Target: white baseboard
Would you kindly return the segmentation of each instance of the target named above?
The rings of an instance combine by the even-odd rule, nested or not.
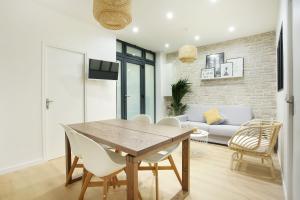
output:
[[[285,200],[288,200],[287,190],[286,185],[284,179],[283,175],[282,177],[283,173],[282,165],[281,158],[279,153],[278,151],[277,155],[279,163],[280,169],[282,180],[282,185],[283,189],[284,197]]]
[[[287,190],[286,185],[283,179],[282,180],[282,184],[283,188],[284,198],[286,200],[288,200]]]
[[[40,164],[45,162],[44,159],[40,158],[42,159],[38,159],[22,163],[9,167],[5,168],[1,168],[0,171],[0,175],[12,172],[26,168],[32,166]]]

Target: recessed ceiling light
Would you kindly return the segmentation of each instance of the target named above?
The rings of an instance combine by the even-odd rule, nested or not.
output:
[[[132,29],[133,33],[138,33],[139,32],[139,28],[137,27],[133,27]]]
[[[228,29],[229,32],[234,32],[235,31],[235,27],[234,26],[230,26]]]
[[[173,12],[167,12],[166,14],[166,18],[169,19],[173,19],[174,15],[173,16]]]
[[[201,36],[197,35],[193,37],[195,38],[194,39],[197,41],[201,38],[199,37]]]
[[[209,0],[213,3],[216,3],[218,1],[216,0]]]
[[[169,48],[170,45],[167,43],[163,46],[165,46],[165,48]]]

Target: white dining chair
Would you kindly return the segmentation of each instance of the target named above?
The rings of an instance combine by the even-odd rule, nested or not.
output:
[[[71,148],[72,153],[74,156],[74,158],[69,172],[68,173],[66,180],[65,186],[67,186],[69,183],[74,172],[75,168],[83,168],[83,164],[78,164],[79,159],[82,159],[82,155],[80,151],[79,147],[77,143],[76,136],[76,132],[71,128],[70,127],[63,124],[60,125],[64,128],[64,129],[69,141]]]
[[[139,170],[152,170],[153,173],[155,177],[156,191],[156,199],[158,200],[159,199],[158,178],[158,170],[173,170],[180,184],[182,185],[182,181],[171,154],[179,145],[179,143],[178,143],[167,148],[162,151],[152,154],[144,159],[142,162],[145,162],[149,164],[149,167],[141,166],[139,164]],[[173,117],[167,117],[160,120],[156,125],[171,126],[180,128],[181,127],[180,122],[177,118]],[[159,166],[158,163],[165,160],[168,159],[170,166]]]
[[[148,115],[144,114],[140,114],[135,116],[132,118],[132,121],[141,122],[149,124],[153,123],[152,122],[151,117]]]
[[[79,199],[82,200],[87,189],[87,187],[96,186],[103,186],[103,199],[107,199],[107,195],[108,189],[110,185],[127,185],[127,180],[119,180],[112,184],[113,177],[125,170],[126,162],[125,158],[111,151],[106,151],[102,146],[91,139],[81,134],[77,133],[76,135],[76,139],[82,153],[83,160],[84,166],[86,171]],[[91,182],[91,178],[94,176],[99,177],[103,181]]]

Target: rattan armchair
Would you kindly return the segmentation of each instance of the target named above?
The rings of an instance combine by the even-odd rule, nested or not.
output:
[[[282,125],[281,123],[276,121],[270,120],[262,120],[256,119],[248,122],[242,125],[241,129],[236,132],[229,141],[228,145],[231,150],[235,151],[232,156],[231,169],[233,169],[235,162],[236,164],[235,169],[238,169],[244,155],[254,156],[260,158],[263,165],[265,160],[270,162],[270,168],[272,177],[275,178],[274,166],[273,163],[272,156],[279,132]]]

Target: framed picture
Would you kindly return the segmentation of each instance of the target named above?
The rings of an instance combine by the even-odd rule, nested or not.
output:
[[[244,71],[244,58],[230,58],[232,59],[227,59],[226,61],[227,63],[231,63],[233,64],[233,68],[232,66],[233,69],[232,72],[233,70],[233,77],[243,77]]]
[[[233,63],[224,63],[222,64],[221,65],[221,76],[222,78],[231,77],[233,76]]]
[[[209,55],[206,56],[206,68],[215,68],[215,77],[221,77],[221,64],[224,63],[224,52],[222,53],[220,53]]]
[[[281,25],[280,36],[279,34],[279,39],[277,47],[277,90],[279,91],[283,89],[284,87],[284,57],[283,53],[284,49],[283,44],[283,28]]]
[[[208,79],[214,79],[215,77],[215,68],[204,68],[206,69],[202,69],[201,74],[201,79],[205,80]]]

